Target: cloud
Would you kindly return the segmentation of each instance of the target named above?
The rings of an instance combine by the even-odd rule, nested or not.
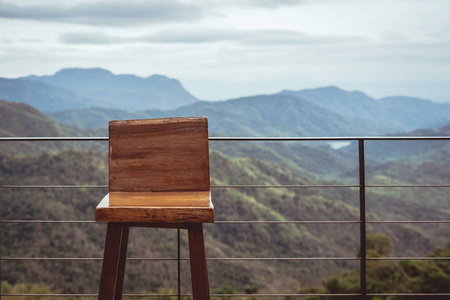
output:
[[[252,8],[262,8],[275,9],[288,6],[308,5],[325,4],[331,3],[334,4],[338,4],[350,2],[355,2],[360,0],[225,0],[209,0],[204,3],[215,5],[213,6],[217,7],[220,6],[224,7],[226,6],[231,7]]]
[[[179,29],[169,29],[161,30],[151,34],[132,37],[128,37],[114,36],[99,32],[74,32],[61,35],[59,39],[62,43],[73,44],[109,44],[132,43],[186,44],[213,43],[225,41],[234,42],[249,45],[278,46],[291,45],[305,45],[336,44],[368,41],[368,39],[360,36],[330,35],[313,35],[298,31],[290,30],[249,30],[227,29],[215,29],[193,28],[186,29],[183,28]]]
[[[90,44],[94,45],[107,44],[116,44],[133,42],[131,39],[122,37],[109,35],[99,32],[71,32],[62,35],[59,37],[59,41],[65,44]]]
[[[292,6],[302,4],[306,2],[308,2],[304,0],[233,0],[233,4],[245,7],[259,7],[272,8],[276,8],[284,6]]]
[[[144,24],[185,21],[194,21],[204,18],[204,11],[201,6],[190,4],[189,5],[176,0],[156,1],[130,0],[128,1],[107,1],[84,3],[77,4],[69,7],[62,5],[50,5],[46,4],[21,6],[16,4],[10,3],[0,2],[0,18],[11,19],[36,20],[39,21],[72,23],[95,25],[120,26],[126,26]]]

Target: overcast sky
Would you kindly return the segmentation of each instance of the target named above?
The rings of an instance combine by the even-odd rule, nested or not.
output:
[[[107,69],[116,74],[134,74],[145,77],[155,74],[162,74],[179,80],[196,97],[206,100],[226,99],[249,95],[274,93],[284,89],[297,90],[333,85],[349,90],[361,90],[376,98],[391,95],[411,95],[437,101],[450,102],[450,0],[200,0],[194,1],[172,0],[157,1],[129,0],[125,1],[85,0],[58,1],[54,0],[0,0],[0,77],[12,78],[29,75],[50,75],[63,68],[76,67],[88,68],[99,67]]]

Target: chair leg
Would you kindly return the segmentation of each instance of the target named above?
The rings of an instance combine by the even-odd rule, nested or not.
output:
[[[129,226],[127,225],[123,225],[122,228],[121,240],[120,251],[119,261],[118,265],[118,269],[117,280],[115,289],[114,300],[120,300],[122,299],[124,279],[126,263],[127,254],[128,240]]]
[[[209,292],[209,288],[207,270],[206,258],[204,242],[203,230],[202,223],[196,224],[190,224],[188,228],[191,273],[192,286],[193,300],[210,300]]]
[[[121,256],[121,246],[122,236],[124,225],[120,223],[110,222],[108,224],[105,244],[103,261],[102,270],[100,281],[99,293],[98,300],[110,300],[114,299],[114,295],[116,290],[116,284],[118,279],[119,267],[119,259]],[[123,268],[124,271],[124,265]]]

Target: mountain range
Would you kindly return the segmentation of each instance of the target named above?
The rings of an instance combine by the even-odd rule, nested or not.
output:
[[[359,233],[357,224],[334,225],[320,224],[282,224],[286,220],[358,220],[358,190],[351,188],[301,189],[230,189],[214,188],[213,195],[217,221],[262,220],[281,221],[281,224],[218,224],[205,226],[208,256],[212,258],[231,257],[348,257],[357,254]],[[357,172],[356,155],[347,148],[335,150],[326,145],[309,146],[298,143],[229,143],[216,141],[211,143],[211,185],[216,186],[243,184],[278,185],[328,185],[355,180]],[[2,146],[0,153],[0,184],[45,185],[107,185],[107,154],[101,149],[76,149],[65,143],[59,147],[35,150],[28,143],[10,148]],[[217,261],[208,262],[212,292],[217,292],[228,287],[239,293],[250,291],[264,293],[293,292],[297,289],[319,284],[330,273],[357,269],[357,264],[351,261],[310,262],[254,260],[249,262]],[[10,241],[0,245],[4,257],[101,257],[105,228],[94,224],[4,224],[0,239]],[[95,189],[41,189],[2,189],[2,202],[8,209],[0,211],[0,219],[77,220],[92,220],[96,204],[107,191]],[[368,159],[366,180],[370,184],[447,184],[450,177],[449,147],[447,143],[423,151],[411,153],[393,161],[378,155]],[[447,220],[450,208],[447,194],[444,189],[367,189],[368,220]],[[52,292],[77,293],[95,293],[98,285],[100,265],[95,260],[74,262],[30,261],[28,265],[20,261],[11,261],[2,266],[6,275],[2,278],[12,284],[26,281],[58,288]],[[443,223],[426,226],[369,224],[367,233],[383,233],[392,239],[396,246],[394,255],[419,256],[448,241],[448,228]],[[21,124],[9,127],[6,118],[2,118],[0,125],[10,136],[25,135],[80,135],[84,132],[58,123],[28,105],[1,101],[1,110]],[[171,262],[132,261],[127,268],[127,282],[134,282],[124,287],[127,293],[163,292],[176,279],[176,272]],[[176,253],[173,231],[136,230],[131,233],[129,257],[173,257]],[[182,256],[186,256],[187,236],[182,234]],[[429,133],[443,135],[449,130],[445,127]],[[188,292],[190,280],[183,280],[183,290]],[[333,181],[325,180],[327,173],[336,174]],[[188,268],[182,268],[182,277],[187,279]]]
[[[324,145],[308,146],[297,143],[230,143],[216,141],[211,144],[211,182],[213,186],[243,184],[280,185],[309,185],[334,184],[354,179],[357,172],[356,156],[345,148],[336,150]],[[281,224],[221,224],[204,226],[208,257],[316,257],[354,256],[358,248],[358,225]],[[217,220],[266,220],[279,221],[302,220],[358,220],[358,190],[349,188],[305,189],[221,189],[212,189]],[[30,143],[13,148],[2,147],[0,153],[0,184],[46,185],[107,184],[107,151],[78,149],[66,144],[45,153],[30,148]],[[333,272],[356,268],[356,264],[344,261],[303,263],[292,261],[269,262],[257,260],[253,262],[213,261],[209,264],[212,291],[229,287],[239,292],[254,290],[265,293],[284,291],[293,291],[297,288],[320,284],[321,280]],[[11,243],[1,245],[3,256],[11,257],[101,257],[105,227],[73,224],[53,226],[46,224],[20,226],[5,223],[1,238]],[[8,209],[0,212],[1,219],[93,219],[95,206],[106,191],[84,189],[6,189],[2,191],[2,202]],[[367,190],[368,219],[373,220],[448,220],[449,205],[447,193],[443,189],[405,190]],[[441,155],[448,157],[449,149],[447,144],[420,153],[413,153],[415,163],[409,164],[403,160],[391,162],[380,156],[367,165],[367,182],[371,184],[445,184],[450,177],[449,168],[450,160],[440,160]],[[63,292],[71,293],[94,292],[98,286],[99,266],[95,261],[67,262],[62,263],[33,261],[26,269],[17,261],[4,265],[5,279],[12,284],[26,279],[32,282],[56,286]],[[416,256],[424,255],[434,247],[445,244],[448,239],[445,224],[422,227],[408,225],[384,226],[380,223],[368,226],[368,233],[383,233],[395,240],[395,255]],[[80,135],[76,128],[60,124],[27,105],[2,101],[2,110],[22,124],[10,127],[7,132],[10,136],[39,134],[44,135]],[[127,281],[135,283],[124,287],[128,293],[158,292],[160,288],[169,287],[177,274],[169,261],[153,262],[150,266],[144,261],[127,266]],[[175,254],[172,232],[135,230],[131,235],[130,257],[167,257]],[[325,173],[335,173],[335,181],[323,180]],[[445,128],[429,133],[444,134],[449,130]],[[189,290],[188,280],[183,280],[183,290]],[[183,234],[182,245],[184,250],[188,241]],[[5,128],[8,124],[3,117],[0,127]],[[183,267],[182,275],[186,279],[188,269]],[[27,241],[28,247],[21,247],[22,241]],[[145,278],[153,278],[148,285]]]
[[[345,136],[368,135],[381,135],[415,130],[422,128],[437,128],[450,123],[450,103],[437,103],[416,98],[394,97],[378,100],[373,99],[361,92],[349,92],[335,87],[315,88],[314,93],[286,92],[270,95],[261,95],[214,102],[201,101],[185,106],[170,110],[149,110],[129,111],[114,109],[108,109],[99,107],[49,112],[48,115],[60,122],[84,128],[105,128],[109,120],[116,119],[153,118],[175,116],[204,115],[210,119],[210,127],[212,132],[233,136]],[[335,100],[323,101],[330,98]]]
[[[168,109],[185,105],[199,101],[185,90],[179,81],[160,75],[154,75],[144,78],[133,75],[114,75],[109,71],[97,68],[87,69],[71,68],[73,69],[64,69],[50,76],[30,76],[14,79],[0,78],[0,99],[18,102],[24,102],[44,111],[52,111],[85,107],[97,106],[135,110],[138,107],[142,109]]]
[[[357,255],[359,247],[359,224],[297,224],[284,221],[326,220],[359,221],[359,189],[352,187],[312,188],[316,185],[358,184],[358,156],[355,143],[335,150],[327,144],[311,142],[236,142],[212,141],[210,145],[211,183],[217,221],[275,221],[280,223],[224,223],[205,225],[206,255],[210,258],[235,257],[281,258],[243,261],[209,260],[208,265],[212,293],[230,292],[245,293],[288,293],[319,285],[331,274],[358,270],[358,262],[349,260],[311,261],[290,260],[291,257],[351,257]],[[117,80],[127,78],[133,82],[147,79],[115,75],[103,70],[69,69],[43,79],[36,77],[0,80],[0,95],[21,95],[23,100],[0,101],[0,136],[104,136],[109,119],[158,117],[182,115],[205,115],[209,117],[210,133],[218,135],[279,136],[334,136],[389,133],[403,135],[450,135],[448,104],[439,104],[423,99],[399,97],[375,100],[361,92],[347,92],[334,86],[302,91],[285,91],[272,95],[261,95],[217,102],[195,101],[164,109],[147,109],[140,106],[130,109],[122,109],[106,98],[94,100],[91,93],[97,82],[99,86],[120,85]],[[107,185],[107,149],[105,142],[3,142],[0,149],[0,185]],[[366,141],[366,184],[379,186],[420,184],[425,185],[448,185],[450,178],[450,145],[449,141],[421,142]],[[95,223],[3,223],[0,237],[0,251],[4,257],[101,257],[105,227]],[[93,220],[95,206],[108,190],[83,188],[1,189],[2,204],[8,208],[0,210],[0,220]],[[26,284],[37,284],[34,288],[47,293],[95,293],[98,286],[100,260],[61,261],[57,260],[9,260],[2,264],[2,288],[10,285],[24,293],[29,292]],[[374,221],[449,220],[450,204],[446,188],[379,188],[367,187],[366,192],[367,219]],[[423,256],[434,248],[448,244],[449,228],[445,223],[415,224],[404,223],[392,224],[368,223],[367,234],[385,234],[395,243],[394,256]],[[133,259],[127,267],[125,293],[172,293],[177,274],[174,262]],[[137,229],[130,233],[129,257],[176,257],[175,232],[168,230]],[[220,188],[221,185],[306,185],[310,188]],[[66,105],[63,111],[40,110],[19,101],[56,105]],[[188,268],[183,265],[181,271],[183,292],[189,292]],[[187,257],[187,235],[181,235],[182,257]],[[51,83],[56,78],[75,78],[74,82]],[[84,71],[90,80],[75,80]],[[95,102],[99,107],[89,107]]]
[[[442,126],[450,121],[450,104],[436,103],[428,100],[412,97],[400,96],[390,97],[386,97],[376,100],[359,91],[348,92],[333,86],[324,88],[308,89],[297,91],[284,90],[279,94],[292,95],[306,99],[333,112],[349,118],[354,118],[377,124],[387,124],[393,130],[411,130],[419,128],[429,128]]]
[[[382,98],[377,100],[360,91],[346,91],[334,86],[296,91],[285,90],[275,94],[253,96],[214,102],[200,101],[185,90],[179,81],[158,75],[143,78],[132,75],[115,75],[105,69],[64,69],[51,76],[30,76],[14,79],[0,79],[0,99],[30,104],[59,122],[83,128],[106,128],[109,120],[116,119],[153,118],[171,116],[201,115],[209,117],[211,130],[216,134],[250,136],[337,136],[378,135],[416,130],[423,128],[438,128],[450,123],[450,103],[436,103],[428,100],[403,96]]]

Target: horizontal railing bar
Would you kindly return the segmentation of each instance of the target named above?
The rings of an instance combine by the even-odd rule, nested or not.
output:
[[[356,224],[360,223],[360,221],[215,221],[214,224]],[[105,224],[104,222],[88,221],[64,220],[0,220],[0,223],[90,223]],[[207,224],[209,223],[204,223]]]
[[[107,188],[110,186],[108,185],[0,185],[0,188],[22,189],[46,188],[54,189],[57,188],[64,188],[62,189],[69,188]]]
[[[312,296],[337,296],[335,297],[344,296],[359,296],[362,294],[308,294],[303,294],[210,294],[210,298],[215,297],[215,298],[222,297],[273,297]],[[11,297],[18,296],[23,296],[46,297],[97,297],[99,294],[0,294],[0,296],[7,296]],[[177,297],[179,294],[124,294],[122,298],[129,297]],[[181,294],[182,297],[192,297],[192,294]],[[431,293],[426,295],[432,295]]]
[[[358,137],[353,137],[209,137],[209,141],[347,141],[370,140],[450,140],[450,136],[374,136]]]
[[[440,223],[444,224],[446,223],[450,223],[450,220],[440,220],[422,221],[415,221],[402,220],[398,221],[366,221],[366,223],[370,223],[375,224],[379,223],[380,224],[398,223],[402,224],[401,223],[422,224],[431,224]]]
[[[305,293],[303,294],[210,294],[210,297],[278,297],[301,296],[354,296],[360,296],[361,294],[354,293],[352,294],[349,293],[345,294],[315,294]],[[54,297],[97,297],[99,294],[0,294],[0,296],[24,296],[47,297],[45,296]],[[177,297],[179,294],[123,294],[123,297]],[[192,294],[181,294],[182,297],[192,297]]]
[[[353,187],[361,187],[358,185],[212,185],[211,187],[212,189],[219,188],[332,188]],[[15,188],[20,189],[31,188],[29,189],[36,188],[108,188],[108,185],[0,185],[0,188]]]
[[[355,294],[357,293],[352,294],[348,293],[349,294],[313,294],[305,293],[303,294],[210,294],[210,297],[222,298],[223,297],[245,297],[249,298],[260,297],[285,297],[283,298],[292,297],[314,296],[326,297],[325,296],[333,297],[354,296],[361,296],[361,294]]]
[[[313,260],[361,260],[361,257],[285,257],[287,258],[279,257],[227,257],[223,258],[206,258],[207,260],[212,261],[220,261],[241,260],[245,261],[260,260],[290,260],[294,261]],[[84,257],[78,258],[56,257],[20,257],[16,258],[6,257],[1,257],[0,261],[21,261],[44,260],[57,261],[96,260],[102,260],[102,257]],[[367,257],[366,260],[450,260],[450,257]],[[176,258],[138,258],[127,258],[127,260],[137,260],[141,261],[143,260],[166,261],[173,261],[178,259]],[[180,260],[186,261],[191,260],[188,258],[180,258]]]
[[[76,220],[0,220],[0,223],[86,223],[103,224],[107,224],[102,222],[97,222],[93,220],[80,221]]]
[[[209,137],[209,141],[346,141],[369,140],[450,140],[450,136],[368,136],[360,137],[356,136],[350,137],[230,137]],[[88,137],[84,136],[82,137],[0,137],[0,142],[3,141],[108,141],[109,137]]]
[[[360,185],[212,185],[211,188],[337,188],[360,187]]]
[[[366,188],[415,188],[419,187],[422,188],[426,188],[431,187],[429,188],[442,187],[450,187],[450,185],[365,185]]]
[[[27,261],[40,260],[61,261],[76,261],[78,260],[83,261],[87,261],[92,260],[99,261],[103,259],[104,258],[98,257],[90,257],[92,258],[86,257],[67,258],[65,257],[55,257],[47,258],[43,257],[17,258],[3,257],[5,258],[0,258],[0,261]],[[177,258],[127,258],[127,260],[153,260],[168,261],[177,260]]]
[[[450,293],[367,293],[367,296],[450,296]]]
[[[215,221],[214,224],[357,224],[362,223],[359,221]]]
[[[450,187],[450,184],[414,184],[396,185],[372,185],[368,184],[367,183],[366,188],[370,187],[371,188],[385,188],[396,187],[403,188],[424,187]]]
[[[302,221],[252,221],[245,220],[241,221],[237,220],[238,221],[215,221],[214,224],[358,224],[362,221],[309,221],[308,220]],[[87,221],[77,220],[0,220],[0,223],[87,223],[106,224],[103,222],[97,222],[93,220],[85,220]],[[392,221],[366,221],[366,223],[379,224],[401,223],[416,224],[436,224],[440,223],[445,224],[450,223],[450,220],[436,220],[424,221],[402,220],[398,221],[394,220]]]
[[[107,137],[88,137],[85,136],[81,137],[0,137],[0,142],[3,141],[107,141],[110,139]]]
[[[331,297],[343,297],[352,296],[350,297],[362,296],[362,294],[355,294],[357,293],[351,294],[310,294],[304,293],[306,294],[211,294],[210,297],[246,297],[250,298],[255,297],[302,297],[311,296],[326,297],[324,296]],[[450,295],[450,293],[421,293],[423,294],[418,293],[402,294],[401,293],[395,294],[396,293],[388,294],[373,294],[367,293],[366,296],[446,296]]]
[[[352,187],[357,188],[361,187],[361,185],[212,185],[211,188],[347,188]],[[424,187],[428,187],[432,188],[439,187],[450,187],[450,185],[365,185],[365,187],[376,188],[405,188]]]
[[[211,187],[212,189],[223,188],[357,188],[362,187],[359,185],[212,185]],[[24,189],[29,188],[29,189],[40,188],[52,188],[50,189],[59,188],[108,188],[110,185],[0,185],[0,188],[20,189]],[[450,185],[367,185],[364,187],[373,188],[431,188],[450,187]]]
[[[11,297],[17,297],[21,296],[21,297],[25,296],[30,297],[98,297],[98,294],[24,294],[26,293],[18,294],[14,294],[2,293],[0,296],[2,297],[6,296]],[[138,295],[123,295],[126,296],[130,296],[139,297]],[[142,295],[142,297],[148,297],[152,295],[150,295]],[[168,294],[164,296],[172,296]],[[157,296],[162,297],[163,295],[161,296],[159,295]]]
[[[367,260],[450,260],[450,257],[367,257]]]
[[[272,294],[210,294],[210,297],[291,297],[314,296],[328,296],[333,297],[352,296],[361,296],[361,293],[332,294],[320,293],[322,294],[307,293],[285,294],[280,293],[276,294]],[[0,296],[6,296],[10,297],[21,296],[48,297],[97,297],[99,294],[8,294],[0,294]],[[367,293],[367,296],[433,296],[450,296],[450,293]],[[179,294],[124,294],[123,297],[177,297]],[[181,294],[182,297],[191,297],[193,294]]]
[[[241,258],[237,257],[233,258],[230,257],[226,258],[206,258],[207,260],[212,261],[228,261],[232,260],[234,261],[238,260],[242,261],[263,260],[310,260],[361,260],[361,257],[293,257],[295,258],[290,257],[286,258],[278,257],[245,257]],[[53,258],[35,257],[30,258],[0,258],[1,261],[19,261],[42,260],[64,261],[67,260],[102,260],[102,258],[59,258],[57,257]],[[166,261],[177,260],[177,258],[127,258],[127,260],[157,260]],[[187,261],[191,260],[188,258],[180,258],[180,260]]]

